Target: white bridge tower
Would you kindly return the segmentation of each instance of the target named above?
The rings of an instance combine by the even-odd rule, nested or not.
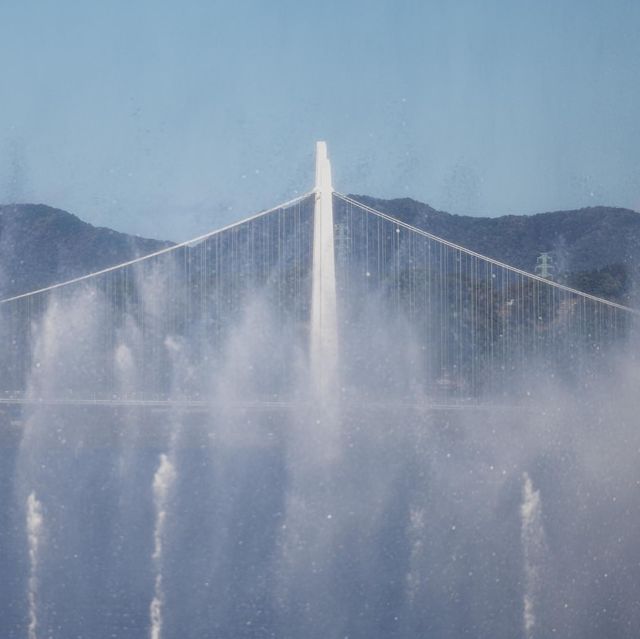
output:
[[[338,361],[338,341],[337,320],[333,208],[333,190],[330,163],[325,142],[317,142],[316,147],[315,208],[314,217],[311,326],[310,360],[312,379],[315,389],[321,395],[336,390]]]

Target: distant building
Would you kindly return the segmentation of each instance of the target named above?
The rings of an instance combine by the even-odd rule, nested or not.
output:
[[[550,253],[546,252],[542,252],[537,258],[535,269],[535,274],[543,278],[552,280],[554,275],[554,270],[553,259]]]

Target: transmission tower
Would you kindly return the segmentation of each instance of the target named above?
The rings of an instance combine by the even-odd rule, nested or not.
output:
[[[553,279],[554,272],[553,258],[549,252],[542,252],[537,258],[535,269],[535,274],[543,278],[551,280]]]

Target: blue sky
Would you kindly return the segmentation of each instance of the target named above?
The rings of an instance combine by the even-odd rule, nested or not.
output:
[[[413,0],[352,0],[313,2],[283,0],[187,1],[112,0],[108,2],[0,0],[0,201],[37,201],[64,208],[91,222],[150,236],[184,239],[272,205],[312,186],[314,140],[328,140],[337,190],[387,197],[413,197],[452,212],[492,215],[572,208],[602,203],[640,209],[640,3],[636,0]]]

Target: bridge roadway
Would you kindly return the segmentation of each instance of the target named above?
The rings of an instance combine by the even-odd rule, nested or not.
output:
[[[317,402],[265,399],[260,401],[226,402],[162,398],[154,399],[38,399],[22,397],[4,398],[0,399],[0,450],[18,450],[26,434],[27,422],[35,425],[43,446],[64,450],[75,441],[90,449],[127,448],[162,449],[172,437],[171,433],[182,432],[176,445],[182,448],[214,447],[221,437],[260,448],[283,445],[291,432],[307,425],[311,430],[320,429],[319,440],[326,414]],[[445,402],[444,398],[437,402],[393,401],[341,401],[336,416],[350,438],[354,432],[373,433],[383,436],[434,428],[444,436],[455,438],[476,425],[488,421],[517,428],[523,412],[540,412],[532,403],[510,404],[467,402]]]
[[[91,399],[13,397],[0,398],[0,406],[43,407],[84,407],[145,408],[209,413],[216,408],[222,408],[232,412],[238,410],[276,411],[298,409],[306,411],[311,410],[315,404],[309,401],[271,400],[267,399],[237,402],[222,402],[187,399],[180,399],[90,398]],[[470,399],[452,402],[442,401],[423,402],[403,401],[340,401],[339,406],[343,409],[349,410],[353,408],[371,410],[380,409],[389,410],[398,409],[411,410],[416,412],[476,410],[511,410],[522,407],[516,405],[481,403]]]

